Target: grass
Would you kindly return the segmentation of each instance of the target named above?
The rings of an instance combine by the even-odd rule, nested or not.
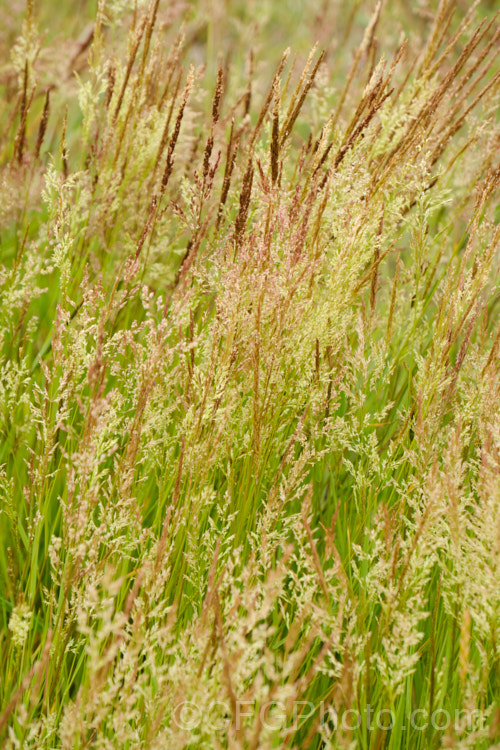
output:
[[[442,748],[500,748],[499,597],[500,588],[499,147],[498,2],[347,3],[246,3],[84,2],[58,7],[45,0],[13,7],[0,34],[0,494],[0,744],[6,748]]]

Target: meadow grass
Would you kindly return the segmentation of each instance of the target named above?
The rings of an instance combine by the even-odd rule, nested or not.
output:
[[[499,2],[450,0],[321,2],[114,0],[67,3],[31,0],[4,5],[0,49],[0,738],[1,748],[374,748],[500,748],[500,420],[499,317],[500,241]]]

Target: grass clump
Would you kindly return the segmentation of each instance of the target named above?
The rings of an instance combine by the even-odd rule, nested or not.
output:
[[[277,4],[110,2],[70,4],[47,26],[57,8],[45,0],[11,12],[0,36],[0,196],[0,405],[0,740],[4,748],[491,748],[499,745],[500,476],[499,267],[499,31],[494,2],[376,2],[296,4],[285,17]]]

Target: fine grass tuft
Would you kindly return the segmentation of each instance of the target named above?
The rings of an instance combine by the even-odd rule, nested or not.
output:
[[[103,0],[63,4],[44,1],[10,4],[0,36],[0,738],[1,748],[389,748],[500,748],[500,379],[499,358],[500,32],[497,2],[448,0],[286,3],[193,2]]]

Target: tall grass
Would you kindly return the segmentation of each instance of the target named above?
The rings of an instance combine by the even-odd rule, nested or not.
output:
[[[60,8],[46,0],[13,8],[0,34],[0,295],[0,741],[2,748],[485,748],[500,747],[500,589],[499,152],[500,31],[494,2],[376,2],[292,4],[254,3],[80,2]]]

